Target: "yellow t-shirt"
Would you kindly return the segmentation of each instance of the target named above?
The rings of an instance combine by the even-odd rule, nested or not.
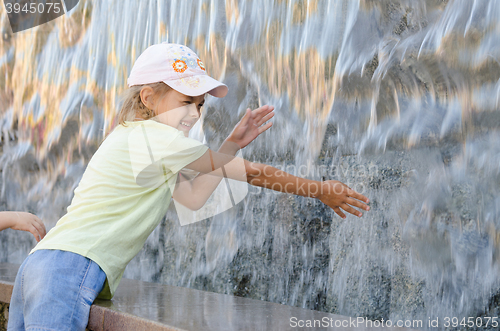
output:
[[[133,122],[126,122],[126,126],[120,125],[106,138],[90,161],[77,188],[67,212],[31,252],[42,249],[55,249],[73,252],[95,261],[107,275],[105,287],[98,297],[102,298],[112,298],[127,264],[141,250],[146,239],[165,215],[171,199],[178,172],[187,165],[200,157],[207,151],[208,147],[193,139],[186,138],[182,132],[174,128],[152,120]]]

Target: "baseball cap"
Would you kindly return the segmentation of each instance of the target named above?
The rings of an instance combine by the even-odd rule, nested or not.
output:
[[[183,45],[170,43],[162,43],[150,46],[138,57],[134,64],[127,82],[129,87],[136,85],[151,84],[149,83],[163,82],[175,90],[185,95],[192,96],[202,95],[208,93],[216,97],[224,97],[228,91],[228,87],[224,84],[207,75],[205,66],[196,53],[189,48]]]

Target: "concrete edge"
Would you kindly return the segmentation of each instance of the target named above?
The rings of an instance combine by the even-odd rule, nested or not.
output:
[[[10,305],[10,301],[12,294],[14,283],[3,281],[0,280],[0,302],[7,303],[9,303]]]
[[[142,318],[110,308],[105,306],[106,301],[102,301],[102,303],[94,303],[91,307],[87,329],[93,331],[134,331],[138,330],[159,331],[186,331],[186,330],[173,327]],[[0,303],[6,303],[10,304],[14,283],[4,281],[0,281]]]
[[[186,330],[173,327],[155,322],[126,313],[102,306],[98,303],[94,303],[91,308],[88,325],[87,328],[92,331],[114,331],[112,330],[129,331],[143,330],[154,331],[186,331]]]

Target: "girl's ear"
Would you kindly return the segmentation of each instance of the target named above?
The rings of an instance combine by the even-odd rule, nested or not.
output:
[[[143,104],[149,109],[153,110],[155,107],[154,92],[153,88],[149,86],[146,86],[141,89],[140,93],[140,97]]]

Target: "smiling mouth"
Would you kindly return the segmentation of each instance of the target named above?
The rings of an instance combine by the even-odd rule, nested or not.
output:
[[[191,128],[192,126],[192,124],[185,122],[181,122],[182,125],[187,128]]]

